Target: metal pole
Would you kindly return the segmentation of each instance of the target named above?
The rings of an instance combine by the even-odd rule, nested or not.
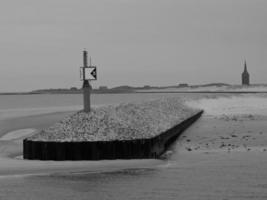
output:
[[[90,112],[91,109],[90,102],[91,104],[90,100],[91,86],[89,82],[89,80],[84,80],[83,83],[83,90],[84,108],[84,112]],[[83,53],[83,61],[84,67],[87,67],[87,51],[84,50]],[[85,75],[83,70],[83,79],[85,79]]]

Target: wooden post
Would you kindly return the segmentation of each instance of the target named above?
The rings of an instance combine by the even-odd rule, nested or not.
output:
[[[90,96],[91,92],[91,86],[88,80],[84,80],[83,85],[83,95],[84,99],[83,97],[84,101],[84,112],[90,112],[91,108]]]
[[[83,71],[83,91],[84,107],[84,112],[90,112],[91,108],[91,107],[90,103],[91,105],[90,99],[91,89],[92,89],[90,84],[89,81],[90,80],[85,80],[84,73]],[[83,62],[84,68],[87,67],[87,51],[84,50],[83,53]]]

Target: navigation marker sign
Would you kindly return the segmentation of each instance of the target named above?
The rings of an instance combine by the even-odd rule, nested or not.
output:
[[[92,66],[91,61],[91,56],[90,59],[90,64],[88,67],[87,60],[87,52],[85,49],[83,52],[83,67],[80,68],[80,77],[83,82],[83,87],[82,85],[83,90],[84,108],[84,112],[90,112],[91,108],[91,103],[90,96],[92,88],[90,84],[91,79],[92,80],[96,80],[97,78],[97,73],[96,66]]]
[[[85,67],[84,70],[84,79],[87,80],[96,80],[97,78],[97,74],[96,67],[92,66],[90,67]]]
[[[91,66],[89,67],[81,67],[80,76],[81,80],[97,80],[97,73],[96,66]]]

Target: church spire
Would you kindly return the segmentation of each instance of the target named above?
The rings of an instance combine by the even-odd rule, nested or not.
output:
[[[242,74],[242,85],[248,85],[246,86],[250,85],[250,81],[249,74],[247,68],[247,64],[245,59],[244,66],[244,72]]]
[[[247,66],[246,61],[245,59],[244,68],[244,72],[248,73],[246,72],[249,72],[247,70]]]

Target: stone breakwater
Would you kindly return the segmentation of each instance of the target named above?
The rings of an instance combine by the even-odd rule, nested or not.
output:
[[[133,103],[123,104],[116,106],[107,106],[94,109],[89,113],[87,113],[80,111],[73,115],[67,117],[50,127],[43,130],[31,137],[27,138],[28,141],[72,142],[93,141],[121,141],[139,139],[145,139],[154,137],[164,132],[199,112],[200,110],[191,108],[185,105],[182,99],[173,97],[171,98],[165,98],[153,100],[141,103]]]
[[[25,139],[23,142],[23,159],[40,160],[85,160],[130,159],[137,159],[160,158],[163,154],[169,147],[182,133],[182,132],[192,124],[202,115],[203,111],[201,111],[196,114],[188,118],[177,125],[158,135],[154,137],[150,138],[124,140],[102,141],[77,141],[73,142],[51,141],[33,141]]]

